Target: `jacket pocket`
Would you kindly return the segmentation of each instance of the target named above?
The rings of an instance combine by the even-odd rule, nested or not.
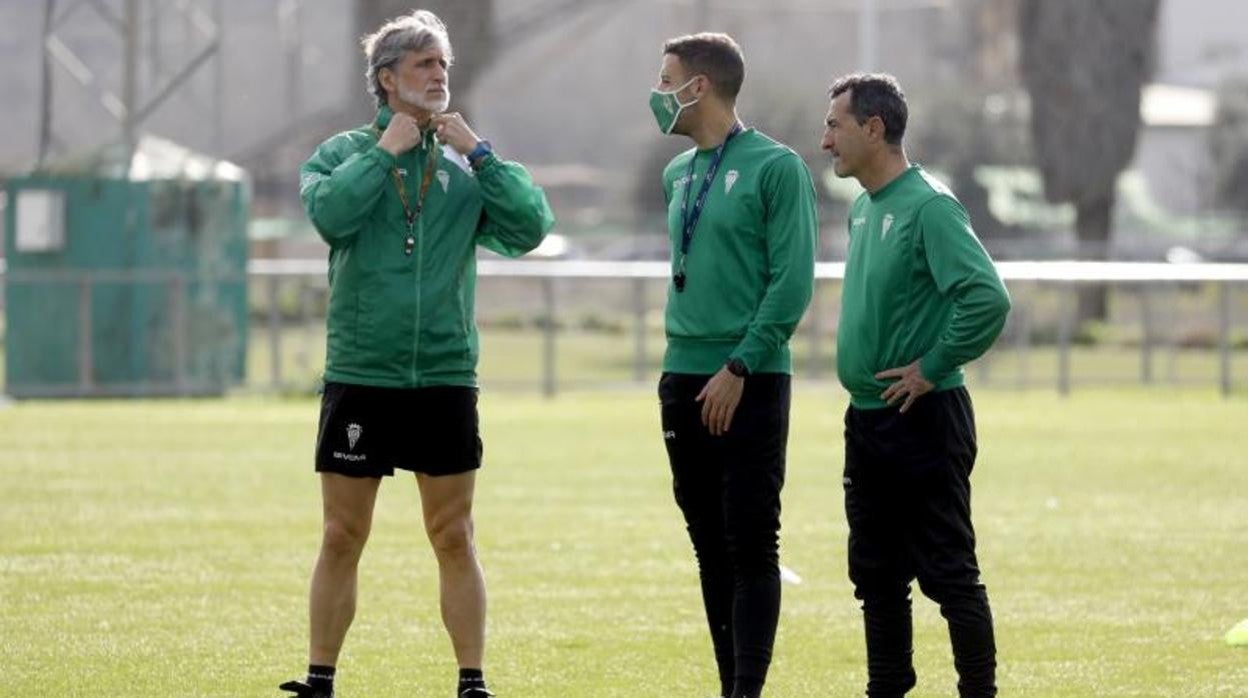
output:
[[[330,355],[340,361],[355,351],[357,344],[359,313],[359,294],[353,291],[331,296],[327,329],[327,342]]]
[[[384,362],[384,345],[388,343],[379,334],[379,328],[385,327],[387,323],[376,315],[382,309],[387,307],[383,299],[378,299],[376,290],[368,289],[356,295],[356,315],[353,354],[361,364],[377,366]]]
[[[359,293],[353,293],[352,298],[350,317],[350,335],[349,348],[353,351],[357,351],[361,344],[360,338],[361,300]]]

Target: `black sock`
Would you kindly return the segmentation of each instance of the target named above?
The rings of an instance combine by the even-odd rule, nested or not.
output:
[[[737,677],[735,680],[735,687],[730,698],[760,698],[765,681],[760,679],[745,677]]]
[[[327,694],[332,695],[334,690],[334,681],[336,668],[332,666],[318,665],[309,665],[307,676],[307,684],[313,689]]]
[[[485,688],[486,684],[483,675],[483,671],[480,669],[460,668],[459,673],[458,691],[461,692],[471,688]]]

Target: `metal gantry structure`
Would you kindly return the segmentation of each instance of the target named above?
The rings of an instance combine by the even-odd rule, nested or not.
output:
[[[132,152],[137,143],[139,128],[161,105],[184,89],[191,78],[211,60],[213,75],[213,94],[209,104],[214,145],[219,153],[223,143],[224,99],[222,45],[223,41],[222,0],[121,0],[120,7],[105,0],[45,0],[41,41],[42,67],[42,94],[38,163],[41,167],[54,152],[68,150],[74,145],[57,132],[58,110],[52,87],[59,76],[68,76],[89,96],[94,98],[117,122],[120,141]],[[90,13],[88,21],[97,22],[114,34],[121,48],[122,66],[120,86],[105,84],[98,69],[93,69],[70,45],[63,32],[68,20],[81,13]],[[185,40],[198,36],[204,43],[184,60],[169,63],[164,55],[162,37],[180,22]],[[140,72],[140,54],[145,45],[148,49],[148,84],[144,84]]]

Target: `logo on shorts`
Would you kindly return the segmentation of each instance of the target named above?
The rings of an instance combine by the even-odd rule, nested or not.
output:
[[[352,423],[347,426],[347,433],[349,448],[353,450],[362,432],[362,427],[356,423]]]
[[[673,430],[668,430],[663,432],[663,436],[665,440],[674,440],[676,437],[676,432]]]

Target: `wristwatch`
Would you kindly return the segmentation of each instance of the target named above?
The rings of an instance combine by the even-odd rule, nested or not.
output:
[[[480,166],[484,159],[492,153],[492,146],[488,140],[479,140],[473,150],[466,156],[469,163],[474,169]]]
[[[731,358],[725,365],[728,371],[733,375],[742,378],[749,376],[749,370],[745,363],[739,358]]]

